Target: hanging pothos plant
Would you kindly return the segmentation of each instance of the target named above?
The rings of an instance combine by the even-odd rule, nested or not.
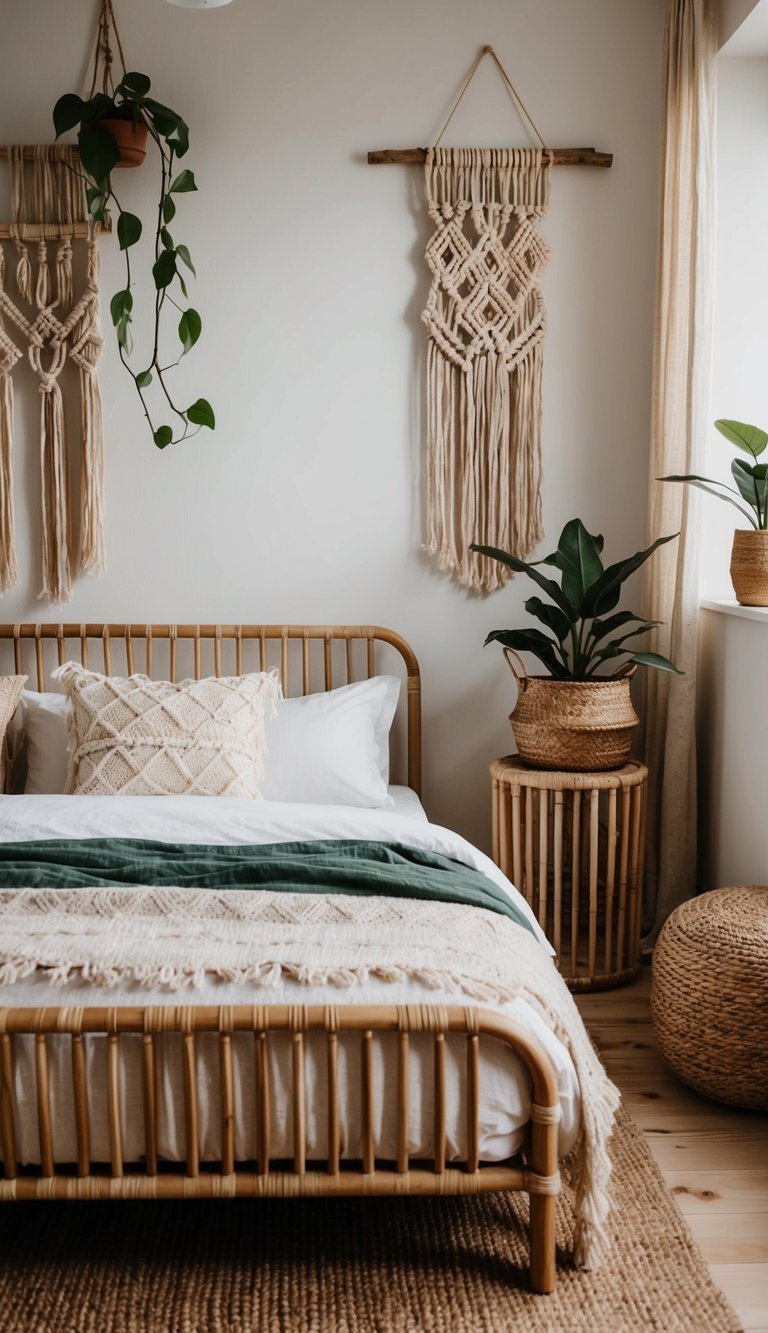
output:
[[[111,299],[110,311],[118,342],[120,358],[133,380],[156,445],[160,449],[196,434],[202,426],[215,429],[215,414],[208,400],[200,397],[188,407],[178,406],[168,387],[165,376],[198,341],[203,327],[198,310],[178,303],[189,299],[183,269],[196,274],[188,248],[173,237],[170,228],[176,217],[178,197],[198,189],[191,169],[177,170],[176,160],[188,153],[190,130],[180,115],[150,97],[151,78],[140,72],[126,72],[111,92],[106,91],[110,57],[105,69],[104,91],[94,93],[86,100],[72,93],[60,97],[52,113],[57,137],[77,126],[80,160],[87,179],[86,190],[90,214],[96,222],[105,223],[111,206],[117,213],[116,231],[120,249],[125,253],[126,283]],[[131,366],[135,279],[130,253],[143,234],[141,218],[123,208],[114,190],[112,172],[123,164],[116,135],[125,121],[133,122],[134,138],[147,132],[159,151],[161,175],[156,217],[152,271],[154,294],[154,317],[151,355],[137,371]],[[170,304],[178,315],[177,332],[181,351],[167,362],[160,348],[162,316]],[[154,382],[164,400],[163,416],[170,414],[176,425],[164,423],[156,408],[150,408],[146,392]]]

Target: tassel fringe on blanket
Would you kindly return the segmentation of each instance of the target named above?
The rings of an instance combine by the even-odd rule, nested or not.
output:
[[[493,912],[469,906],[372,895],[358,898],[332,895],[137,887],[132,889],[0,890],[0,986],[10,987],[39,968],[58,986],[76,978],[97,987],[133,985],[193,990],[211,976],[264,988],[277,986],[285,976],[307,985],[329,985],[351,990],[373,976],[389,982],[413,978],[435,989],[454,991],[481,1004],[504,1003],[521,996],[540,1014],[571,1054],[581,1090],[582,1130],[569,1165],[575,1189],[575,1260],[583,1268],[597,1267],[606,1248],[610,1166],[608,1144],[619,1096],[599,1062],[571,996],[552,961],[528,930]]]
[[[82,177],[75,174],[75,149],[66,145],[36,145],[31,166],[31,203],[28,208],[27,165],[23,146],[13,146],[9,153],[12,214],[10,247],[16,251],[15,279],[16,295],[11,295],[5,259],[0,242],[0,563],[0,595],[19,581],[14,542],[12,439],[13,399],[11,373],[25,351],[39,382],[41,398],[40,431],[42,566],[42,596],[57,604],[71,600],[73,568],[70,503],[64,404],[60,378],[68,360],[80,369],[82,465],[79,568],[96,575],[104,571],[103,510],[103,437],[101,404],[96,368],[100,354],[98,253],[92,229],[85,240],[85,278],[81,294],[75,300],[74,253],[73,225],[88,220]],[[33,237],[35,260],[29,253]],[[52,271],[55,254],[55,282]]]
[[[423,319],[428,329],[427,380],[427,519],[425,548],[467,588],[487,594],[505,585],[510,571],[470,551],[472,542],[496,546],[526,559],[541,539],[540,446],[542,349],[546,320],[539,282],[550,253],[537,228],[548,207],[552,153],[546,149],[430,149],[426,160],[426,195],[434,231],[425,253],[433,278]]]

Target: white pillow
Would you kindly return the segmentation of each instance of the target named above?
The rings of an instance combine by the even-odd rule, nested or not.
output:
[[[68,765],[67,716],[70,706],[65,695],[58,693],[40,693],[24,689],[21,696],[20,723],[22,733],[21,744],[26,746],[27,775],[24,789],[27,794],[62,794],[65,788]]]
[[[373,808],[393,805],[389,793],[389,735],[398,702],[400,683],[396,677],[378,676],[356,684],[298,698],[278,700],[276,717],[265,722],[266,756],[262,793],[265,800],[288,802],[341,805]]]

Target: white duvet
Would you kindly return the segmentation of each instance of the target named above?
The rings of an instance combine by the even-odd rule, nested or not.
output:
[[[417,796],[406,788],[391,788],[394,805],[377,810],[197,797],[132,797],[22,796],[0,797],[0,843],[67,838],[138,838],[179,843],[258,844],[317,839],[367,839],[400,843],[450,857],[486,875],[525,913],[547,953],[552,953],[524,899],[487,857],[453,831],[429,823]],[[500,1161],[519,1150],[530,1111],[530,1082],[519,1060],[497,1042],[481,1043],[480,1094],[480,1148],[483,1161]],[[286,977],[275,989],[259,988],[258,1003],[468,1004],[464,993],[432,990],[415,981],[387,982],[373,978],[349,991],[305,985]],[[101,992],[81,980],[54,987],[41,972],[0,988],[0,1005],[14,1006],[177,1003],[179,995],[127,985]],[[569,1053],[526,1002],[519,999],[498,1008],[541,1041],[556,1071],[561,1105],[560,1148],[563,1155],[574,1145],[580,1123],[578,1085]],[[432,1043],[413,1041],[411,1079],[410,1150],[413,1156],[428,1155],[431,1143],[432,1105]],[[169,1161],[184,1158],[184,1138],[180,1051],[169,1042],[160,1072],[164,1109],[160,1127],[160,1150]],[[215,1158],[218,1151],[218,1057],[215,1045],[202,1039],[198,1051],[202,1157]],[[394,1157],[395,1050],[384,1034],[375,1048],[379,1114],[376,1137],[379,1157]],[[464,1041],[459,1036],[448,1042],[447,1152],[449,1159],[461,1159],[465,1145],[464,1100]],[[125,1045],[125,1095],[122,1116],[127,1159],[143,1154],[139,1039]],[[309,1042],[307,1079],[308,1156],[323,1157],[326,1139],[323,1052]],[[284,1114],[291,1075],[288,1043],[276,1040],[273,1051],[273,1154],[290,1156],[290,1126]],[[57,1160],[73,1160],[74,1124],[66,1112],[69,1063],[65,1043],[51,1038],[53,1104],[59,1106]],[[109,1159],[103,1042],[94,1041],[89,1056],[93,1067],[91,1119],[94,1160]],[[242,1107],[235,1152],[241,1160],[252,1157],[254,1128],[245,1091],[252,1069],[251,1051],[245,1039],[235,1047],[237,1098]],[[184,1000],[202,1004],[254,1003],[255,997],[247,984],[211,980]],[[361,1115],[354,1074],[343,1102],[342,1139],[348,1156],[355,1156]],[[31,1039],[17,1039],[16,1085],[20,1103],[34,1106],[32,1074],[34,1057]],[[21,1161],[39,1161],[35,1115],[19,1114],[17,1106],[17,1140]],[[357,1037],[340,1043],[342,1085],[348,1070],[357,1069]]]

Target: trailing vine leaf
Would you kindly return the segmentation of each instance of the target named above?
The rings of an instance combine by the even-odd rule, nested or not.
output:
[[[154,432],[154,442],[159,449],[165,448],[173,440],[173,431],[171,427],[167,425],[163,425]]]
[[[181,315],[178,331],[180,340],[183,345],[183,354],[187,353],[199,339],[202,328],[202,319],[196,310],[189,308]]]
[[[81,162],[85,170],[97,185],[104,185],[109,179],[111,173],[120,160],[120,151],[114,137],[105,129],[99,126],[94,126],[81,131],[79,138],[79,145]]]
[[[180,244],[176,247],[177,255],[191,272],[196,277],[196,271],[191,259],[189,251],[186,245]]]
[[[148,387],[152,380],[152,375],[150,371],[146,370],[136,374],[135,381],[138,388],[141,389]]]
[[[120,249],[124,250],[138,242],[142,232],[142,224],[140,219],[130,212],[122,211],[119,215],[117,223],[117,233]]]
[[[155,285],[158,290],[166,289],[176,274],[176,258],[174,250],[164,250],[155,262],[152,269]]]
[[[133,297],[129,288],[116,293],[112,298],[110,302],[110,311],[113,324],[117,325],[125,316],[130,314],[133,308]]]
[[[54,125],[56,132],[56,137],[72,129],[81,122],[85,105],[83,99],[75,94],[66,94],[59,98],[54,108],[53,115]]]
[[[163,220],[166,225],[172,221],[176,213],[176,206],[169,194],[164,200],[162,212],[163,212]]]
[[[185,169],[177,176],[169,188],[171,193],[181,193],[195,191],[197,190],[193,172],[189,169]]]
[[[151,82],[148,76],[142,73],[133,71],[124,74],[119,88],[126,89],[138,98],[144,98],[151,87]]]
[[[188,420],[194,424],[205,426],[211,429],[215,429],[215,418],[213,410],[210,404],[204,398],[200,398],[187,409],[186,415]]]

